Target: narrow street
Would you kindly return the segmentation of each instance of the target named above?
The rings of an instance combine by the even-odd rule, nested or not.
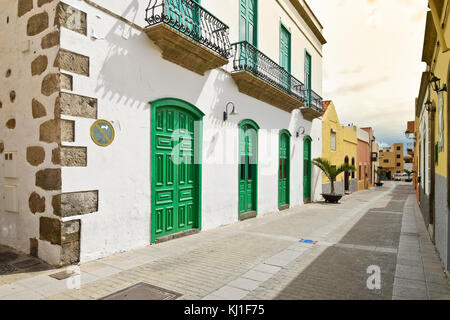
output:
[[[272,213],[259,218],[159,244],[81,265],[80,276],[59,280],[49,276],[65,270],[48,269],[43,265],[30,264],[30,257],[25,256],[19,257],[10,250],[1,247],[0,256],[3,271],[0,277],[0,299],[100,299],[118,291],[142,282],[178,293],[178,299],[241,299],[245,300],[280,299],[450,299],[450,287],[433,246],[427,234],[410,186],[405,184],[388,182],[382,187],[361,192],[345,197],[339,205],[316,203],[278,213]],[[380,287],[369,290],[367,284],[369,266],[379,267],[381,272]],[[81,277],[81,288],[74,288],[77,277]],[[28,264],[34,267],[21,269]]]

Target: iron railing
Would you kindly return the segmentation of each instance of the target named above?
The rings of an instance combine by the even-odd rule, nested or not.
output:
[[[261,52],[255,47],[246,41],[243,41],[232,44],[234,55],[233,65],[234,71],[247,71],[290,95],[303,103],[305,100],[305,91],[304,84],[302,83],[283,68]]]
[[[320,113],[323,113],[323,99],[316,93],[312,90],[309,90],[310,100],[305,103],[305,107],[308,107]],[[306,96],[308,96],[308,92],[307,91]]]
[[[146,10],[146,20],[149,27],[160,23],[164,23],[176,30],[205,46],[225,58],[229,58],[230,54],[229,27],[208,11],[192,0],[150,0],[149,4]]]

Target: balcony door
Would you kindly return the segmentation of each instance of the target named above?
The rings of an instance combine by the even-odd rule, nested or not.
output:
[[[286,72],[281,71],[280,76],[280,83],[286,90],[290,90],[290,83],[291,61],[291,35],[289,31],[281,24],[280,37],[280,65]]]
[[[240,41],[245,41],[256,48],[257,48],[257,0],[240,0]],[[245,46],[242,46],[241,61],[244,61],[244,65],[252,71],[256,73],[258,68],[257,53],[251,46]]]
[[[307,52],[305,50],[305,96],[306,98],[305,105],[308,109],[309,108],[311,104],[311,81],[312,65],[311,60],[312,62],[311,55]]]
[[[240,0],[240,41],[246,41],[257,48],[257,0]]]

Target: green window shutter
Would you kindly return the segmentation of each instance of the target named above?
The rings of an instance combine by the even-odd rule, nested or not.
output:
[[[309,107],[311,102],[311,80],[312,66],[311,59],[312,61],[311,55],[307,52],[305,50],[305,85],[306,103],[306,107]]]
[[[246,41],[256,47],[257,45],[257,0],[240,0],[240,41]]]

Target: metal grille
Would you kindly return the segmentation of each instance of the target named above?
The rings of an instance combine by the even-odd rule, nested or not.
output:
[[[174,300],[181,296],[181,294],[162,288],[158,287],[145,283],[139,283],[137,284],[102,298],[99,300]]]
[[[312,108],[323,113],[322,98],[313,91],[308,89],[308,100],[307,98],[306,89],[304,84],[275,62],[261,52],[255,47],[246,41],[241,41],[231,45],[234,53],[233,67],[235,72],[238,71],[246,71],[265,81],[283,91],[298,100],[305,103],[305,107]]]
[[[230,57],[229,27],[209,12],[194,1],[190,0],[151,0],[146,10],[146,20],[149,27],[160,23],[164,23],[194,40],[200,43],[213,51],[226,58]]]

